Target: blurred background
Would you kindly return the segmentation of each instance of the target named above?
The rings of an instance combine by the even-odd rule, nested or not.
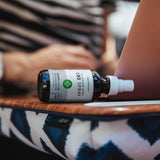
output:
[[[131,1],[119,1],[117,2],[117,6],[116,11],[110,14],[108,21],[109,30],[116,40],[116,47],[118,56],[120,56],[122,50],[127,37],[129,32],[134,18],[139,4],[139,1],[137,0],[134,1],[130,0]]]

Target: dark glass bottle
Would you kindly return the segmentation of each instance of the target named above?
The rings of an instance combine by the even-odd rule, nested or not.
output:
[[[39,72],[37,86],[38,96],[41,101],[48,102],[87,102],[92,101],[99,97],[102,93],[104,93],[108,95],[115,95],[119,92],[128,91],[133,91],[134,87],[134,85],[133,81],[129,80],[118,80],[117,77],[113,76],[106,76],[106,78],[105,79],[100,77],[100,76],[97,72],[89,70],[44,70]]]
[[[108,94],[110,89],[110,80],[107,76],[106,79],[101,78],[99,74],[95,71],[91,71],[92,73],[94,86],[93,99],[91,100],[94,100],[99,97],[102,93]]]
[[[37,84],[37,88],[38,98],[42,101],[47,102],[49,101],[50,89],[50,78],[49,71],[47,70],[44,70],[40,71],[40,72],[38,76]]]

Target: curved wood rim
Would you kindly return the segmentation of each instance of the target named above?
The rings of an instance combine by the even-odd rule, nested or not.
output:
[[[17,98],[1,98],[0,101],[0,105],[5,106],[17,107],[22,108],[38,110],[46,111],[50,111],[64,113],[69,114],[88,115],[104,115],[102,116],[108,115],[112,116],[123,115],[130,115],[141,114],[156,113],[160,113],[160,105],[138,105],[128,106],[124,106],[118,107],[120,106],[110,107],[88,107],[84,106],[84,103],[55,103],[49,104],[40,102],[37,98],[28,98],[20,97],[22,98],[15,97]]]

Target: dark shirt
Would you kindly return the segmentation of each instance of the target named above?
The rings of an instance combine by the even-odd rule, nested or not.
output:
[[[104,50],[105,30],[105,25],[106,21],[105,14],[114,10],[115,8],[115,0],[53,0],[47,1],[43,0],[39,1],[29,0],[18,0],[12,1],[6,0],[4,1],[0,1],[0,51],[20,51],[31,52],[51,44],[82,44],[93,53],[96,57],[100,57]]]

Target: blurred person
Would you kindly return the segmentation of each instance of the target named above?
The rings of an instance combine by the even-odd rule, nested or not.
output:
[[[0,1],[0,37],[1,65],[0,77],[4,87],[7,82],[7,88],[11,83],[20,85],[19,84],[23,83],[35,86],[38,72],[44,69],[86,69],[97,70],[106,65],[104,73],[114,74],[116,63],[117,63],[116,52],[110,54],[111,47],[105,48],[106,44],[115,42],[110,38],[106,41],[107,30],[106,29],[106,18],[110,12],[115,9],[115,1],[109,0],[89,1],[91,0],[80,0],[76,1],[70,0],[33,1],[30,0],[26,1]],[[10,88],[6,91],[14,90]],[[114,56],[109,56],[114,53]]]

